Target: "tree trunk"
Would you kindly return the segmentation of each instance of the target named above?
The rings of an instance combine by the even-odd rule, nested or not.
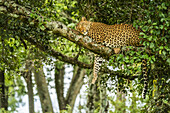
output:
[[[55,85],[58,101],[60,111],[61,110],[66,110],[66,104],[64,96],[64,77],[65,71],[65,67],[63,64],[60,68],[57,64],[55,67]]]
[[[90,82],[90,88],[88,94],[87,106],[88,110],[87,113],[94,113],[95,110],[99,107],[100,107],[99,104],[100,106],[99,102],[100,104],[100,90],[99,92],[98,78],[96,82],[94,83],[96,84],[91,84]]]
[[[50,97],[50,95],[48,91],[48,85],[47,85],[45,76],[43,70],[43,66],[38,67],[40,68],[36,67],[36,71],[34,68],[34,73],[35,81],[37,86],[38,92],[38,96],[39,94],[42,109],[43,113],[53,113],[53,109],[52,104]]]
[[[8,108],[8,100],[7,96],[5,92],[5,77],[4,73],[5,75],[5,70],[0,70],[0,108],[4,108],[6,111]]]
[[[88,110],[87,113],[92,113],[97,112],[102,113],[106,113],[108,112],[109,104],[108,99],[107,101],[107,96],[106,83],[102,83],[102,84],[98,81],[100,81],[100,75],[99,76],[96,82],[94,83],[96,84],[91,84],[90,82],[90,89],[89,87],[88,97],[87,106]],[[93,78],[93,75],[90,76]],[[98,73],[100,74],[102,73]]]
[[[34,113],[34,97],[33,88],[32,79],[32,75],[29,76],[29,81],[27,83],[28,94],[29,100],[29,113]]]
[[[86,70],[76,66],[75,65],[73,77],[71,82],[70,85],[70,86],[67,92],[66,100],[66,104],[70,105],[72,109],[72,112],[74,107],[74,106],[77,95],[80,93],[80,90],[83,84],[84,84],[83,79],[84,76],[86,72]]]
[[[55,69],[55,84],[57,95],[58,100],[59,102],[59,106],[60,110],[67,110],[66,106],[69,105],[72,109],[68,112],[72,112],[73,110],[76,98],[79,93],[81,88],[83,84],[83,78],[85,74],[86,71],[85,70],[80,68],[76,66],[75,67],[73,71],[74,71],[72,80],[71,81],[69,88],[67,92],[66,99],[64,96],[64,81],[65,67],[64,65],[60,66],[62,65],[59,66],[59,64],[56,64]]]
[[[87,105],[87,107],[88,109],[86,113],[93,113],[95,108],[94,107],[94,101],[93,103],[94,98],[92,88],[93,90],[93,85],[90,85],[90,88],[88,92]]]
[[[108,113],[109,103],[107,98],[107,94],[106,83],[102,83],[104,84],[100,84],[99,89],[100,87],[100,113]]]
[[[24,77],[25,80],[27,84],[28,93],[29,103],[29,113],[34,113],[34,95],[33,91],[32,76],[32,71],[31,73],[32,69],[30,68],[32,68],[31,64],[32,66],[32,62],[28,61],[26,61],[26,65],[25,70],[26,71]]]

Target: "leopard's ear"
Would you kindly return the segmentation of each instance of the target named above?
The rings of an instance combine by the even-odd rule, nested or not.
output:
[[[82,21],[87,21],[86,17],[82,17],[81,20]]]

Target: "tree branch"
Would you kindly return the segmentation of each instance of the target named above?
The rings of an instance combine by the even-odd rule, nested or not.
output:
[[[88,69],[92,68],[92,64],[87,64],[79,61],[73,57],[69,57],[61,53],[54,50],[54,48],[53,50],[51,46],[43,44],[39,41],[38,41],[35,39],[31,37],[24,37],[24,39],[25,39],[31,43],[32,44],[39,48],[41,50],[47,53],[52,56],[53,56],[57,59],[59,59],[59,60],[73,65],[77,65],[82,68],[87,68]]]
[[[67,27],[67,26],[60,22],[56,21],[51,22],[47,21],[43,22],[44,17],[43,16],[39,16],[42,18],[41,24],[42,22],[45,28],[44,31],[51,31],[55,34],[62,36],[67,39],[78,45],[79,45],[97,54],[98,54],[107,59],[108,59],[110,55],[111,57],[112,49],[108,48],[109,47],[102,46],[99,44],[97,44],[93,43],[91,39],[87,36],[79,35],[79,31],[78,33],[77,31]],[[18,18],[18,19],[22,20],[31,26],[32,26],[34,22],[34,26],[39,25],[40,21],[38,20],[36,20],[30,16],[33,13],[30,10],[15,3],[12,1],[8,0],[6,1],[0,1],[0,13],[10,16],[14,18]],[[34,20],[34,21],[29,22],[30,18]]]

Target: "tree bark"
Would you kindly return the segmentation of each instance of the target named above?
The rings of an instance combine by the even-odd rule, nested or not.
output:
[[[5,91],[6,87],[5,89],[5,70],[1,70],[0,68],[0,108],[4,108],[6,111],[8,108],[8,102],[7,93]]]
[[[86,113],[94,113],[95,110],[100,107],[99,104],[100,106],[99,102],[100,104],[100,94],[98,80],[97,78],[97,82],[96,80],[95,84],[91,84],[90,82],[89,86],[90,84],[90,88],[88,92],[88,96],[87,105],[88,111],[87,109]]]
[[[28,79],[30,80],[27,82],[28,95],[29,99],[29,113],[34,113],[34,98],[33,87],[32,80],[32,76],[31,73]]]
[[[107,94],[106,83],[102,83],[104,84],[100,84],[100,90],[99,88],[100,92],[100,113],[108,113],[109,103],[107,98]]]
[[[28,93],[29,103],[29,113],[34,113],[34,95],[33,90],[32,75],[32,65],[31,67],[32,63],[31,61],[26,61],[25,72],[24,78],[27,84]]]
[[[64,77],[65,71],[65,67],[63,64],[60,68],[56,63],[55,70],[55,87],[57,95],[59,105],[59,109],[62,110],[66,110],[66,102],[64,96]]]
[[[67,92],[66,99],[66,103],[71,106],[72,110],[73,110],[76,98],[79,93],[82,86],[84,84],[83,79],[84,76],[86,72],[86,70],[78,67],[76,65],[74,69],[75,73],[73,75],[72,82],[71,80],[70,86]]]
[[[48,85],[47,85],[45,76],[43,70],[43,66],[38,66],[40,67],[36,67],[36,70],[34,67],[34,73],[35,81],[37,86],[38,92],[38,96],[39,94],[42,109],[43,113],[54,113],[53,110],[52,103],[50,97],[50,95],[48,89]]]
[[[99,76],[96,82],[94,83],[96,84],[91,84],[90,82],[90,89],[89,87],[88,97],[87,106],[88,110],[87,113],[92,113],[96,112],[103,113],[108,113],[109,103],[107,99],[107,94],[106,83],[102,83],[98,82],[100,81],[100,75]],[[102,73],[98,73],[100,74]]]
[[[86,72],[86,70],[84,69],[82,69],[77,66],[76,65],[73,71],[74,71],[73,77],[70,84],[69,89],[68,89],[66,97],[64,97],[64,81],[65,67],[64,65],[60,66],[57,65],[59,64],[56,64],[55,69],[55,84],[57,95],[58,100],[59,102],[59,106],[60,110],[67,110],[66,106],[69,105],[72,109],[68,112],[72,112],[73,110],[76,98],[79,93],[81,88],[83,84],[83,78]]]

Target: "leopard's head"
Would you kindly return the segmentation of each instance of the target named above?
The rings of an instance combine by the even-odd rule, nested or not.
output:
[[[82,17],[81,21],[77,24],[75,28],[77,28],[75,29],[81,33],[81,34],[86,35],[87,35],[90,28],[90,26],[91,22],[86,20],[86,18],[84,17]]]

